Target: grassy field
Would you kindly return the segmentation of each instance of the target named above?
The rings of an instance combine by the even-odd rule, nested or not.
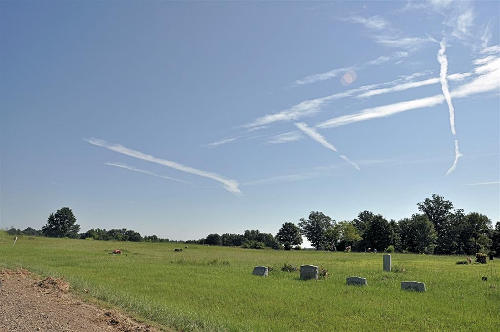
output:
[[[382,272],[382,254],[258,250],[190,245],[187,249],[179,244],[134,243],[21,237],[13,248],[13,238],[0,231],[0,267],[24,267],[38,274],[65,277],[77,293],[87,289],[91,296],[168,327],[185,330],[238,330],[259,331],[263,330],[286,331],[338,330],[342,331],[365,330],[452,330],[500,331],[500,261],[496,260],[485,265],[455,265],[463,257],[393,254],[393,265],[406,272]],[[284,263],[321,265],[328,269],[329,277],[325,280],[300,281],[297,273],[281,272],[280,268]],[[400,281],[414,280],[425,282],[428,290],[424,293],[400,291]],[[345,277],[354,275],[367,277],[368,287],[345,286]],[[257,265],[274,266],[268,278],[252,276],[252,268]],[[115,247],[123,250],[122,256],[108,254]],[[173,252],[175,247],[183,247],[183,252]],[[488,276],[488,282],[481,281],[481,276]]]

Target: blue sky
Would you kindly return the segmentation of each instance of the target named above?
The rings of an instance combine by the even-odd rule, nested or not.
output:
[[[337,220],[352,219],[365,208],[396,220],[417,212],[416,203],[437,192],[462,209],[486,213],[494,222],[500,220],[500,59],[498,2],[457,2],[438,0],[426,2],[203,2],[119,1],[99,2],[68,2],[4,1],[0,3],[1,56],[0,181],[0,227],[41,227],[50,213],[65,205],[72,208],[83,230],[94,228],[128,228],[175,239],[198,238],[212,232],[243,232],[246,228],[276,233],[282,223],[305,217],[311,210],[321,210]]]

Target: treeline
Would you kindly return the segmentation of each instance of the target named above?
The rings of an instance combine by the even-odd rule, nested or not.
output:
[[[156,235],[146,236],[142,237],[140,233],[133,230],[121,229],[113,229],[109,230],[97,228],[95,229],[91,229],[84,233],[78,233],[81,227],[76,222],[76,218],[71,209],[67,207],[63,207],[54,213],[50,214],[46,224],[40,231],[29,227],[24,230],[17,229],[13,227],[7,230],[7,233],[11,235],[25,235],[32,236],[63,237],[79,239],[110,240],[139,242],[143,241],[148,242],[175,242],[168,239],[160,238]]]
[[[179,242],[177,241],[172,241],[167,238],[160,238],[156,235],[146,236],[141,236],[141,234],[133,230],[123,229],[113,229],[109,230],[96,228],[97,229],[91,229],[84,233],[80,233],[75,236],[61,236],[64,237],[79,239],[88,239],[109,241],[110,240],[121,241],[144,242]],[[37,230],[30,227],[23,230],[12,227],[6,231],[10,235],[42,236],[55,237],[59,237],[47,235],[41,230]]]
[[[142,237],[140,233],[133,230],[121,229],[113,229],[109,230],[96,228],[98,229],[91,229],[84,233],[79,234],[79,239],[86,239],[103,240],[105,241],[110,240],[123,241],[140,242],[142,241],[147,242],[170,242],[169,239],[160,238],[156,235],[146,236]]]
[[[243,234],[210,234],[206,238],[188,242],[203,244],[229,246],[240,246],[250,248],[261,248],[268,247],[289,250],[302,244],[302,235],[306,237],[317,250],[409,252],[414,253],[439,254],[463,254],[472,255],[478,253],[493,254],[500,255],[500,222],[496,222],[494,229],[488,217],[476,212],[465,214],[462,209],[455,209],[451,201],[446,200],[441,196],[432,194],[432,198],[428,198],[417,204],[419,212],[410,217],[399,220],[387,220],[384,216],[368,211],[360,212],[356,219],[338,222],[321,212],[315,211],[311,212],[307,218],[301,218],[297,224],[290,222],[285,222],[275,236],[257,231],[247,231]]]
[[[226,233],[221,235],[217,234],[210,234],[205,238],[197,240],[189,240],[185,242],[188,243],[212,245],[227,246],[240,246],[244,248],[261,249],[267,247],[275,249],[281,249],[282,246],[278,240],[270,233],[262,233],[258,230],[247,230],[242,234],[236,234]]]
[[[419,213],[400,220],[387,220],[384,216],[368,211],[361,212],[355,219],[338,222],[321,212],[312,211],[307,218],[301,218],[297,224],[286,221],[275,236],[269,233],[263,233],[258,230],[247,230],[242,234],[227,233],[223,234],[210,234],[205,238],[186,242],[208,245],[233,246],[256,249],[268,248],[289,250],[293,248],[299,250],[303,235],[310,241],[313,247],[319,250],[372,251],[405,252],[435,254],[471,254],[479,253],[500,255],[500,221],[494,227],[488,217],[476,212],[466,214],[463,209],[456,209],[451,202],[438,195],[434,195],[417,204]],[[134,230],[120,229],[107,230],[98,228],[79,233],[80,228],[70,208],[65,207],[50,215],[46,224],[40,231],[29,227],[24,230],[12,228],[7,231],[10,235],[21,235],[76,238],[102,240],[161,242],[178,242],[160,238],[156,235],[144,236]]]

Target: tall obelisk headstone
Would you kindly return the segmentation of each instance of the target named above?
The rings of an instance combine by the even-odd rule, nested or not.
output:
[[[391,271],[391,255],[389,254],[384,254],[383,257],[383,270],[389,272]]]

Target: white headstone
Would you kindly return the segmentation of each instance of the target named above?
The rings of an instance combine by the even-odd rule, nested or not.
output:
[[[268,276],[268,267],[264,266],[255,266],[253,272],[254,275],[263,276]]]
[[[389,254],[384,254],[383,257],[383,270],[389,272],[391,271],[391,255]]]
[[[300,279],[304,280],[315,279],[317,280],[318,278],[318,268],[317,266],[309,265],[302,265],[300,268]]]

